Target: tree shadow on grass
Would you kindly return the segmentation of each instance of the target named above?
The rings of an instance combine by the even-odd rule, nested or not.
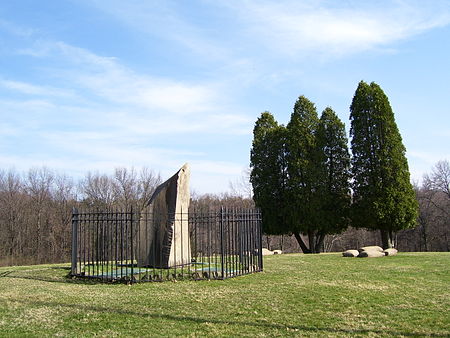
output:
[[[14,302],[22,303],[28,307],[36,306],[51,307],[63,307],[71,309],[80,309],[81,307],[85,310],[101,313],[124,315],[140,317],[150,319],[159,319],[177,322],[180,321],[184,322],[188,321],[197,324],[205,324],[209,323],[221,325],[235,325],[241,327],[252,327],[266,329],[282,330],[284,332],[287,330],[292,330],[301,334],[301,332],[313,332],[327,334],[327,333],[344,334],[372,334],[394,336],[408,336],[415,337],[419,336],[442,337],[448,337],[448,334],[427,334],[416,332],[406,332],[383,329],[378,330],[374,329],[348,329],[342,328],[314,327],[302,325],[290,325],[252,321],[246,321],[226,320],[211,318],[207,318],[188,316],[180,316],[168,314],[150,313],[145,313],[128,310],[106,307],[87,305],[71,304],[55,302],[35,301],[29,301],[14,300]]]

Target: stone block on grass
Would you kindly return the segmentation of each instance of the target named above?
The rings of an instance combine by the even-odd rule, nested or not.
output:
[[[359,250],[359,252],[366,251],[374,251],[383,252],[383,249],[379,246],[364,246],[366,247],[361,247]]]
[[[398,251],[397,249],[393,248],[388,248],[390,249],[386,249],[382,252],[384,252],[386,256],[390,256],[397,255]]]
[[[347,250],[342,253],[343,257],[357,257],[359,255],[359,251],[357,250]]]
[[[362,258],[366,257],[373,258],[380,257],[384,257],[385,255],[385,253],[384,252],[380,252],[376,250],[370,250],[366,251],[361,251],[358,256],[358,257]]]
[[[263,256],[272,255],[274,254],[274,252],[265,248],[262,248],[262,254]]]

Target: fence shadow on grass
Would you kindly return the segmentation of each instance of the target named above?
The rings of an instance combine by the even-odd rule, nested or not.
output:
[[[118,309],[96,306],[81,306],[78,304],[72,304],[55,302],[35,301],[24,301],[14,300],[14,302],[25,304],[29,307],[33,306],[54,307],[63,307],[71,309],[79,309],[81,307],[85,310],[108,314],[115,313],[119,315],[126,315],[140,317],[150,319],[160,319],[178,322],[185,322],[187,321],[198,324],[204,324],[211,323],[221,325],[235,325],[241,327],[253,327],[265,329],[286,330],[291,330],[299,333],[303,332],[313,332],[327,334],[370,334],[394,336],[405,336],[412,337],[423,336],[425,333],[415,332],[405,332],[392,330],[362,329],[353,329],[321,327],[313,327],[302,325],[289,325],[251,321],[246,321],[226,320],[211,318],[207,318],[188,316],[180,316],[168,314],[150,313],[145,313],[128,310]],[[435,337],[448,337],[448,334],[426,334],[426,336]]]
[[[88,279],[74,278],[70,275],[71,267],[66,267],[61,267],[34,268],[24,270],[8,270],[0,272],[0,278],[5,278],[22,279],[40,281],[54,283],[86,284],[90,285],[104,283],[104,281],[93,279]],[[54,270],[63,270],[67,272],[67,273],[59,275],[55,275]]]

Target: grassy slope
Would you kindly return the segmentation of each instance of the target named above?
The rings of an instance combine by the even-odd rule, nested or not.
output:
[[[89,284],[64,279],[67,265],[0,268],[0,336],[46,335],[75,336],[88,335],[111,336],[169,336],[174,335],[195,336],[353,336],[450,335],[450,253],[403,253],[398,256],[368,259],[344,258],[338,254],[270,256],[265,259],[265,272],[222,281],[191,281],[156,283],[146,283],[130,286],[118,284]]]

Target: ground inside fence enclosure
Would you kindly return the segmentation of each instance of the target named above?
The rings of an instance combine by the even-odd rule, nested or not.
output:
[[[81,265],[77,270],[82,272],[78,274],[79,277],[92,278],[108,281],[138,282],[151,281],[160,281],[176,279],[193,279],[197,280],[204,279],[224,279],[261,271],[258,260],[251,262],[251,258],[247,256],[247,262],[242,262],[240,257],[237,256],[227,257],[226,263],[217,257],[206,258],[205,261],[192,262],[191,264],[165,269],[137,267],[137,262],[101,262],[104,264],[99,264],[95,263],[91,264]]]
[[[72,220],[72,276],[99,279],[106,281],[141,282],[180,279],[224,279],[261,271],[263,267],[262,254],[262,237],[260,212],[256,209],[221,209],[217,211],[192,211],[182,214],[163,215],[148,213],[99,211],[74,212]],[[180,227],[185,229],[179,232]]]

